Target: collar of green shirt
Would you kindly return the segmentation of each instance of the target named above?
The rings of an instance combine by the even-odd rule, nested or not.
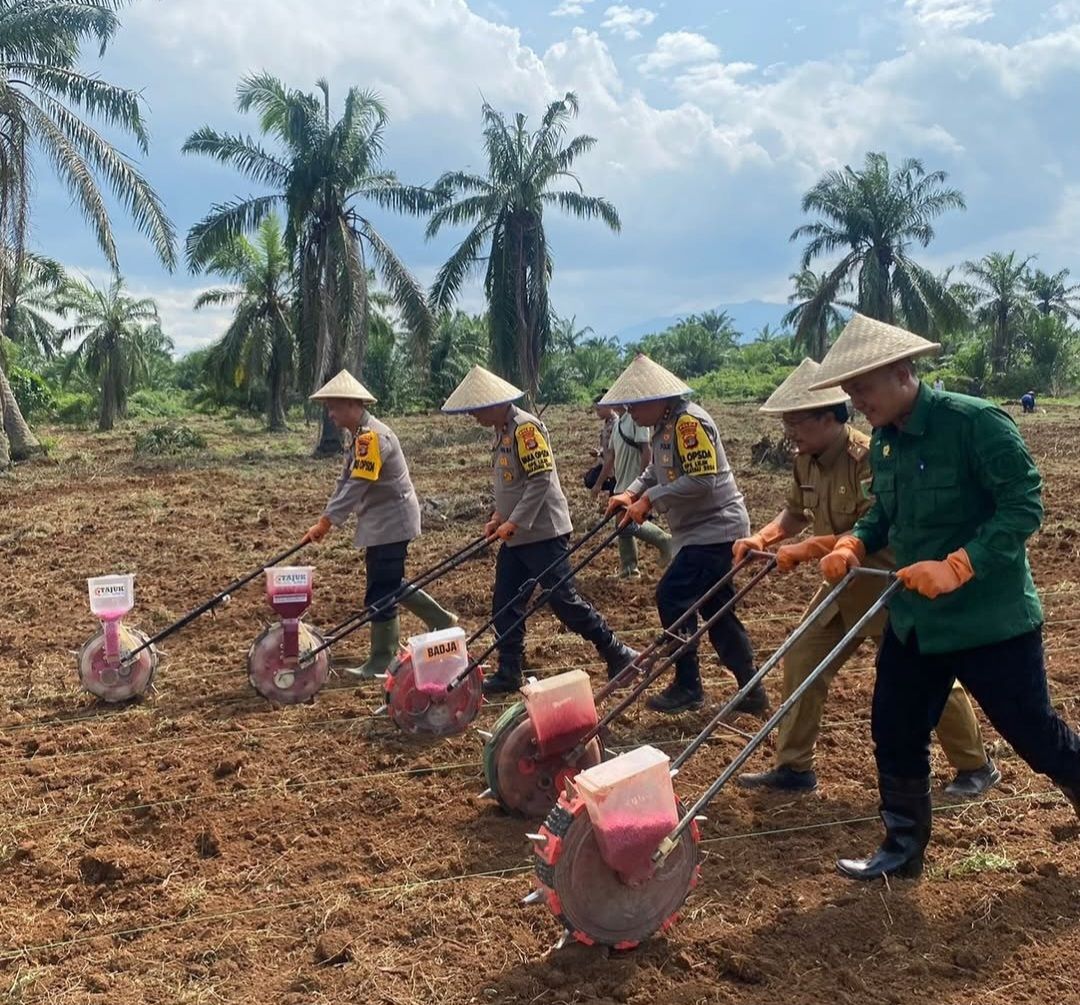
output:
[[[901,430],[906,434],[917,436],[925,435],[929,416],[935,400],[941,395],[925,382],[921,381],[912,410],[907,420],[902,427],[890,426],[890,430]]]

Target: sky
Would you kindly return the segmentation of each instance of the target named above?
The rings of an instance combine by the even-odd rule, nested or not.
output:
[[[235,111],[235,87],[244,74],[265,69],[303,90],[325,76],[338,107],[350,85],[379,92],[389,110],[384,163],[408,183],[431,183],[446,169],[486,170],[481,144],[480,103],[536,119],[548,102],[573,89],[582,109],[571,130],[596,136],[596,147],[577,163],[584,191],[611,199],[621,215],[622,233],[553,215],[545,221],[556,265],[551,296],[556,311],[603,335],[641,321],[751,299],[784,302],[800,255],[789,234],[803,221],[800,197],[825,171],[861,163],[867,150],[884,151],[892,161],[915,156],[965,193],[968,209],[939,218],[935,243],[921,253],[921,262],[937,269],[996,250],[1037,254],[1040,268],[1080,270],[1080,0],[629,0],[172,0],[137,0],[123,13],[124,29],[102,59],[88,51],[82,67],[143,93],[151,135],[151,152],[138,163],[163,198],[181,237],[212,205],[253,191],[235,171],[179,151],[187,135],[205,124],[222,131],[258,132],[256,121]],[[154,296],[179,353],[208,344],[225,329],[224,311],[192,311],[193,299],[214,279],[161,269],[146,241],[115,211],[123,274],[136,293]],[[37,174],[32,235],[34,246],[94,280],[106,278],[105,262],[62,187],[41,163]],[[369,206],[365,212],[425,284],[464,234],[454,229],[426,242],[423,219],[390,216]],[[464,294],[462,307],[478,311],[483,300],[475,283]]]

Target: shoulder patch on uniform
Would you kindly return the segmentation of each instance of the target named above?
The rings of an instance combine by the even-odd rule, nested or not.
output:
[[[856,461],[861,461],[867,457],[869,453],[869,446],[853,439],[848,441],[848,453],[850,457]]]
[[[676,445],[684,472],[692,477],[718,473],[717,451],[703,426],[697,418],[689,414],[685,414],[678,417],[675,430]]]
[[[554,466],[553,455],[543,433],[537,424],[529,421],[517,427],[515,434],[518,456],[527,477],[531,477],[536,474],[553,471]]]
[[[373,481],[378,479],[381,471],[381,453],[378,435],[374,430],[360,430],[355,437],[353,449],[353,462],[351,474],[352,479],[360,479]]]

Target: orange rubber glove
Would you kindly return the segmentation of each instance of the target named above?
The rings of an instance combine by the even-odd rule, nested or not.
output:
[[[494,535],[497,539],[505,543],[513,536],[517,529],[517,524],[509,521],[504,521],[495,530]]]
[[[301,541],[302,544],[315,543],[320,542],[332,528],[332,522],[325,516],[321,516],[317,522],[306,532]]]
[[[639,525],[644,524],[648,516],[652,509],[652,504],[647,495],[643,495],[627,507],[623,516],[619,521],[619,528],[628,526],[631,522]]]
[[[845,535],[838,539],[832,551],[821,559],[820,564],[821,572],[829,583],[835,584],[845,577],[850,570],[860,567],[866,556],[866,551],[862,541],[853,536]]]
[[[898,570],[897,577],[906,587],[929,599],[935,599],[939,596],[953,592],[974,578],[974,571],[965,548],[950,553],[943,561],[920,561]]]
[[[503,522],[502,516],[498,512],[494,512],[484,526],[484,534],[486,538],[490,539],[494,538],[497,530]]]
[[[620,509],[628,509],[634,502],[634,497],[629,491],[616,494],[612,494],[607,503],[605,511],[605,516],[609,516]]]
[[[773,544],[783,540],[787,537],[777,520],[774,520],[762,528],[759,532],[748,537],[736,540],[733,546],[733,559],[735,563],[742,562],[749,551],[765,551]]]
[[[837,543],[837,538],[834,534],[833,535],[812,536],[804,540],[779,548],[776,554],[777,560],[777,568],[782,572],[787,573],[792,571],[799,565],[806,562],[823,558],[831,552]]]

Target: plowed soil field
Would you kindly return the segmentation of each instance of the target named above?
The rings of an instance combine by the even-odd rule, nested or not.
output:
[[[554,950],[561,929],[545,908],[519,904],[532,885],[528,831],[537,827],[481,799],[480,738],[507,705],[492,701],[464,735],[432,743],[406,737],[375,711],[379,688],[338,676],[307,706],[275,709],[248,689],[245,665],[249,644],[271,616],[259,582],[167,642],[152,692],[125,707],[106,707],[78,687],[73,653],[96,630],[86,602],[85,577],[124,570],[138,574],[133,625],[154,632],[295,540],[319,516],[338,464],[308,458],[311,429],[272,439],[251,422],[195,419],[209,446],[178,460],[133,458],[131,429],[104,436],[57,429],[52,457],[0,480],[0,566],[0,1002],[135,1003],[545,1003],[1080,1002],[1080,836],[1073,811],[985,728],[1004,781],[977,804],[950,805],[940,792],[952,770],[935,748],[935,835],[922,881],[852,886],[833,873],[835,857],[871,850],[879,835],[868,718],[873,654],[865,647],[836,679],[819,750],[819,792],[802,798],[725,789],[704,824],[702,878],[676,927],[632,952],[615,953],[573,945]],[[1054,699],[1072,723],[1080,722],[1080,436],[1075,409],[1055,407],[1020,422],[1046,479],[1047,520],[1030,549],[1046,608],[1048,665]],[[410,551],[410,571],[421,571],[474,538],[486,513],[490,473],[486,434],[463,419],[428,416],[395,420],[426,508],[426,531]],[[628,642],[645,644],[656,630],[653,558],[643,550],[643,581],[620,582],[613,548],[582,573],[578,584]],[[753,408],[714,408],[755,524],[780,506],[788,473],[751,464],[751,446],[770,428]],[[340,530],[310,554],[318,573],[310,623],[329,628],[360,604],[363,562]],[[703,663],[711,700],[703,712],[673,719],[634,711],[614,730],[618,748],[649,742],[674,755],[734,687],[710,651]],[[767,581],[740,609],[761,654],[776,648],[817,585],[810,572]],[[596,421],[580,411],[553,409],[546,415],[579,532],[596,514],[579,480],[596,437]],[[578,666],[601,675],[594,651],[543,611],[530,623],[528,660],[536,675]],[[474,628],[489,614],[493,555],[486,554],[446,577],[430,591]],[[719,773],[743,741],[724,733],[702,750],[677,778],[676,791],[692,798]],[[338,667],[362,660],[367,636],[360,632],[335,656]],[[407,614],[403,633],[421,630]]]

